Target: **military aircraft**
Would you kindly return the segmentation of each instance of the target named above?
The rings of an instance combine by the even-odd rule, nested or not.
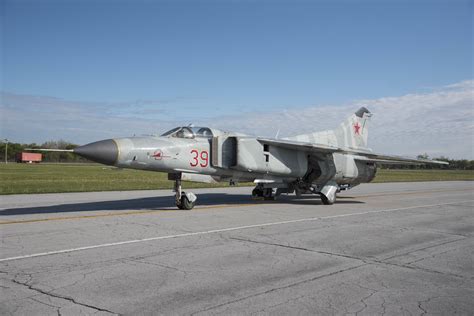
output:
[[[159,136],[119,138],[103,140],[81,146],[69,151],[96,162],[117,167],[163,172],[168,173],[168,178],[174,181],[175,202],[179,209],[189,210],[194,207],[197,199],[196,194],[182,191],[182,181],[212,182],[225,181],[232,183],[253,181],[256,185],[252,192],[252,196],[267,199],[273,199],[283,193],[308,194],[318,194],[325,205],[333,204],[336,199],[336,193],[373,180],[375,176],[378,164],[447,164],[446,162],[414,159],[373,153],[367,146],[368,132],[368,122],[372,114],[363,106],[349,117],[336,129],[278,139],[250,136],[239,133],[226,132],[206,127],[183,126],[175,128]]]

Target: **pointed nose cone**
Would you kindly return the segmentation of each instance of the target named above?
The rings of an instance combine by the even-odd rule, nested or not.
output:
[[[107,139],[109,140],[104,140],[87,144],[82,146],[76,147],[73,152],[83,157],[96,162],[109,165],[114,165],[117,160],[118,156],[118,147],[115,141],[111,139]]]

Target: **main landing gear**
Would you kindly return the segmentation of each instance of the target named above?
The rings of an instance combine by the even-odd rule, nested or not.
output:
[[[191,210],[195,205],[197,198],[195,194],[191,192],[185,193],[187,192],[182,191],[181,180],[176,178],[174,187],[175,197],[175,201],[176,205],[179,209],[186,210]]]
[[[265,188],[262,186],[257,186],[253,189],[252,194],[252,198],[256,199],[261,198],[262,198],[265,200],[274,200],[276,199],[276,195],[274,193],[272,188]]]

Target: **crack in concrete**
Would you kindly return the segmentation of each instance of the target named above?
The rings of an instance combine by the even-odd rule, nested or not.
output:
[[[382,295],[381,298],[383,301],[381,305],[382,311],[381,316],[384,316],[386,313],[386,305],[385,307],[386,301],[385,299]]]
[[[168,269],[182,273],[184,275],[183,278],[186,279],[188,272],[184,270],[179,269],[175,267],[159,263],[151,262],[142,260],[132,259],[124,259],[124,262],[133,262],[138,263],[155,266],[163,268]]]
[[[448,276],[453,277],[459,278],[465,280],[466,276],[459,275],[457,274],[444,272],[430,269],[417,266],[413,266],[402,264],[391,263],[382,261],[375,260],[374,263],[378,263],[386,265],[394,266],[402,268],[411,269],[411,270],[420,271]]]
[[[394,255],[390,257],[385,258],[382,260],[388,260],[399,257],[408,255],[415,252],[421,251],[432,248],[444,245],[451,243],[456,242],[467,239],[466,237],[456,239],[438,243],[433,245],[426,246],[418,249],[411,250],[401,254]]]
[[[315,250],[307,248],[287,245],[282,244],[265,242],[246,239],[235,237],[228,237],[231,239],[246,242],[261,244],[286,248],[305,251],[310,252],[339,257],[351,259],[361,261],[366,264],[379,264],[393,266],[415,270],[438,274],[460,278],[464,279],[465,276],[449,273],[439,271],[405,264],[399,264],[376,259],[366,258],[336,253],[319,250]]]
[[[121,315],[117,313],[103,308],[102,308],[88,304],[79,302],[73,298],[71,297],[57,294],[50,291],[49,292],[33,286],[34,285],[28,284],[29,281],[25,282],[21,282],[15,279],[10,280],[19,285],[25,286],[26,287],[31,290],[47,296],[65,300],[70,302],[76,305],[78,305],[99,311],[106,312],[115,315]],[[60,315],[59,310],[58,313]]]
[[[288,299],[285,301],[281,303],[274,304],[263,308],[252,314],[258,315],[261,313],[268,312],[267,310],[281,306],[285,306],[289,304],[292,302],[299,300],[307,296],[305,295],[299,295],[299,296],[292,298]]]
[[[438,296],[434,297],[430,297],[424,300],[418,301],[417,304],[418,302],[418,307],[422,312],[423,313],[419,315],[424,315],[428,314],[428,311],[424,308],[423,308],[422,304],[424,303],[428,303],[433,299],[438,298]]]
[[[366,300],[370,299],[374,294],[378,292],[379,291],[370,289],[371,291],[372,292],[368,295],[360,299],[360,301],[364,306],[359,310],[355,312],[355,316],[357,316],[365,310],[368,306],[366,302]]]
[[[440,255],[442,255],[454,250],[457,250],[455,249],[448,249],[448,250],[441,252],[433,254],[429,256],[427,256],[411,261],[404,263],[407,265],[411,265],[418,262],[423,261],[427,259],[434,258]]]
[[[328,277],[364,266],[365,264],[354,266],[348,268],[342,269],[329,273],[321,275],[308,279],[300,281],[294,283],[279,287],[274,288],[261,292],[250,295],[234,300],[229,301],[224,303],[212,306],[195,312],[191,313],[191,316],[209,311],[214,309],[223,307],[227,305],[243,301],[252,298],[259,296],[268,294],[279,290],[286,289],[303,284],[327,277]]]
[[[418,303],[418,307],[422,312],[421,316],[422,315],[426,315],[427,314],[427,310],[426,310],[421,306],[423,302],[421,301],[419,302]]]
[[[53,305],[46,303],[34,298],[35,297],[30,297],[29,299],[34,301],[38,303],[46,306],[51,307],[55,309],[58,315],[59,316],[61,315],[60,311],[61,307],[59,306]]]
[[[307,248],[288,245],[259,241],[235,237],[229,237],[229,239],[252,243],[261,244],[272,246],[276,246],[286,248],[305,251],[310,252],[323,254],[327,255],[340,257],[362,261],[365,263],[370,263],[370,261],[368,261],[362,258],[343,254],[328,252],[320,250],[315,250]]]
[[[398,226],[390,225],[383,223],[371,223],[371,226],[376,226],[384,228],[388,227],[389,228],[398,229],[401,231],[414,231],[431,233],[444,235],[462,237],[468,238],[473,236],[468,234],[464,234],[454,233],[446,231],[437,230],[437,229],[422,228],[418,227],[402,226]],[[364,220],[360,220],[358,222],[362,221]]]

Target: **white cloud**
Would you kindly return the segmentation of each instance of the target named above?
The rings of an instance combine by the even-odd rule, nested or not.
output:
[[[343,106],[317,106],[279,112],[265,113],[256,112],[244,114],[238,117],[223,117],[218,119],[214,118],[215,126],[230,129],[235,129],[257,135],[274,136],[280,128],[280,137],[334,128],[348,116],[362,106],[366,106],[373,114],[369,134],[369,145],[374,151],[382,153],[415,156],[421,153],[427,153],[434,158],[442,155],[454,158],[463,158],[474,159],[474,81],[469,80],[460,82],[425,93],[410,94],[397,97],[388,97],[370,100],[359,100]]]
[[[435,89],[429,92],[367,100],[358,100],[342,106],[314,106],[293,108],[282,111],[265,112],[259,111],[244,113],[237,115],[211,117],[197,120],[193,123],[257,135],[274,136],[280,128],[280,137],[333,128],[361,106],[366,106],[373,114],[369,135],[369,145],[374,151],[388,154],[415,155],[426,152],[433,157],[442,155],[454,158],[463,158],[474,159],[474,81],[468,80]],[[0,104],[1,136],[20,142],[41,142],[52,139],[63,139],[79,143],[84,143],[105,138],[157,133],[188,122],[179,122],[174,114],[169,120],[166,116],[167,108],[174,106],[168,102],[152,101],[140,101],[116,104],[77,102],[48,97],[30,96],[3,93]]]
[[[2,136],[18,142],[35,142],[39,143],[49,140],[63,139],[79,143],[84,143],[103,138],[137,135],[156,132],[161,124],[170,125],[171,123],[160,120],[161,111],[157,110],[147,114],[151,106],[160,107],[159,101],[142,103],[138,101],[133,103],[98,103],[70,101],[51,97],[20,95],[2,92],[0,105],[1,131]]]

